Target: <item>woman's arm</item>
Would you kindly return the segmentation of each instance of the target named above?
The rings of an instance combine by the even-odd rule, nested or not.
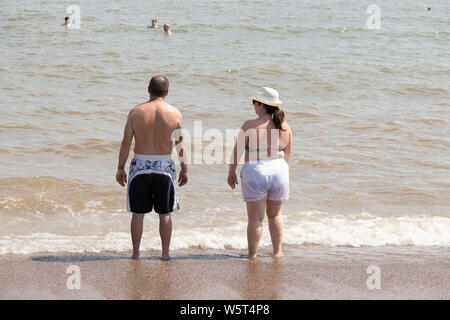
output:
[[[284,158],[287,163],[289,160],[289,158],[292,152],[292,132],[290,128],[287,124],[287,122],[286,121],[285,126],[287,129],[289,135],[289,139],[288,143],[284,149]]]
[[[227,181],[231,188],[234,189],[236,184],[238,184],[237,177],[235,172],[243,153],[244,153],[245,147],[246,138],[245,136],[246,124],[247,122],[242,125],[242,126],[238,134],[237,140],[234,146],[233,152],[230,161]]]

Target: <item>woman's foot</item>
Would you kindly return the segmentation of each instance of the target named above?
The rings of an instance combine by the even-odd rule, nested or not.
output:
[[[273,256],[273,258],[280,258],[284,256],[282,252],[277,252],[279,253],[274,253]]]

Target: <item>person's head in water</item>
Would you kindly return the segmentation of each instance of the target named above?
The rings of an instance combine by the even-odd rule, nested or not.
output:
[[[261,88],[256,97],[252,98],[252,102],[254,106],[255,112],[259,117],[267,115],[267,114],[271,116],[277,129],[284,131],[282,125],[285,119],[285,113],[281,108],[282,102],[279,98],[278,92],[274,89],[266,87]]]
[[[66,23],[62,24],[67,26],[71,25],[71,21],[69,17],[67,15],[65,18],[65,22]]]
[[[161,97],[164,98],[168,95],[169,83],[168,79],[165,77],[161,75],[157,75],[157,76],[152,77],[149,84],[148,90],[151,99],[153,98],[157,98]]]
[[[165,25],[164,23],[164,30],[167,35],[171,35],[172,33],[170,29],[170,25],[166,23]]]
[[[152,24],[151,28],[158,28],[157,23],[157,19],[152,19]]]

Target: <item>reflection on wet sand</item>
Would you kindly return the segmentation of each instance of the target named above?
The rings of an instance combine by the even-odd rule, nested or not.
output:
[[[30,256],[10,256],[0,257],[0,273],[3,279],[0,283],[0,299],[156,299],[160,300],[183,299],[224,299],[228,300],[249,299],[267,300],[290,299],[449,299],[448,262],[449,248],[421,248],[387,247],[378,249],[370,248],[334,248],[312,247],[285,248],[286,256],[278,260],[266,255],[259,255],[257,260],[248,260],[245,254],[202,252],[175,252],[171,261],[160,261],[159,252],[144,253],[144,258],[138,261],[132,260],[128,254],[119,255],[115,253],[70,255],[63,253],[52,255]],[[369,265],[379,265],[382,271],[382,290],[368,290],[366,285],[367,277],[366,270]],[[72,265],[79,266],[81,274],[81,290],[71,290],[67,288],[68,268]]]
[[[282,258],[273,258],[275,259],[266,261],[255,259],[246,261],[246,264],[242,272],[236,272],[236,282],[241,299],[266,299],[273,300],[282,299],[282,291],[283,287],[282,280]]]
[[[174,280],[173,273],[173,264],[166,261],[152,261],[150,266],[148,261],[142,260],[138,260],[136,261],[130,261],[126,280],[129,284],[128,288],[129,292],[127,299],[139,300],[146,299],[176,299],[176,290],[173,290],[172,286]]]

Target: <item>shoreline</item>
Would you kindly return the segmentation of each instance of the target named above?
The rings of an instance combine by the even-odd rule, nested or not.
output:
[[[71,253],[54,253],[0,256],[0,299],[152,299],[163,300],[244,299],[293,300],[312,299],[450,299],[450,247],[367,247],[363,248],[308,246],[285,246],[285,256],[277,259],[271,257],[269,248],[262,248],[257,260],[247,260],[245,250],[216,250],[190,249],[173,251],[171,261],[161,261],[159,251],[143,251],[141,260],[130,259],[131,252]],[[67,280],[76,273],[69,266],[79,267],[80,289],[68,289]],[[368,278],[374,276],[373,266],[379,270],[379,288],[368,288]]]

